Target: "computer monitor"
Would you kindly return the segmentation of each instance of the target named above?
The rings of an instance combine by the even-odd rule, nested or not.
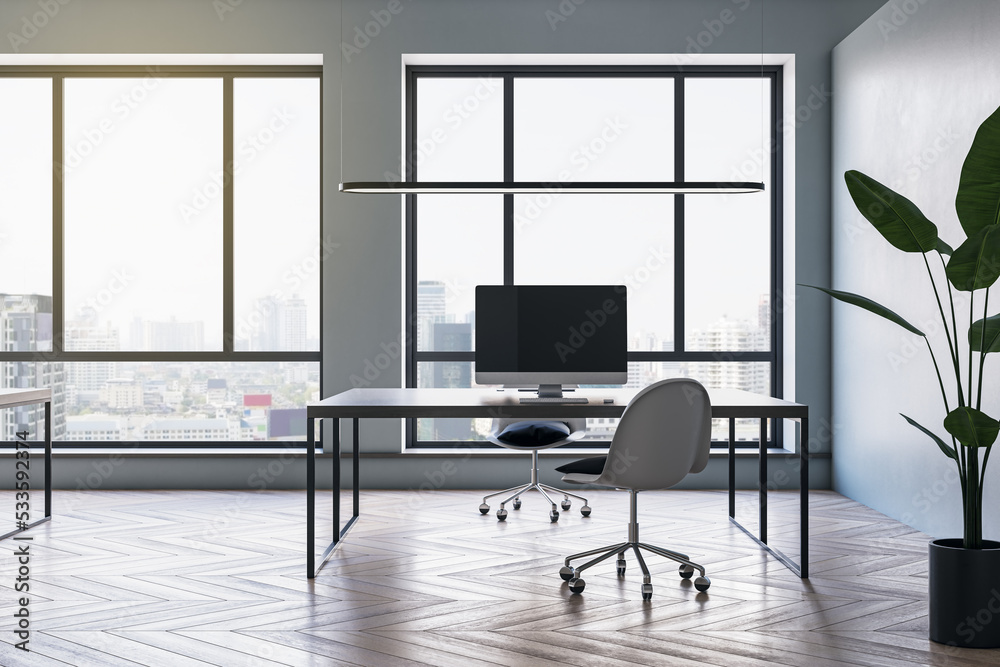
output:
[[[476,286],[476,323],[475,344],[476,382],[482,384],[501,384],[517,386],[539,386],[539,395],[560,396],[562,384],[623,384],[627,382],[627,330],[626,287],[622,285],[539,285],[487,286]]]

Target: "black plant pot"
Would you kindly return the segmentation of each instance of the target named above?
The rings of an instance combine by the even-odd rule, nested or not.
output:
[[[965,549],[961,539],[940,539],[929,542],[929,638],[936,642],[960,647],[977,648],[1000,648],[1000,542],[983,540],[984,549]]]

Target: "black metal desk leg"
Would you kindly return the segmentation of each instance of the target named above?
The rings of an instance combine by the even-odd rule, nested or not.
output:
[[[760,422],[759,465],[759,536],[761,541],[767,543],[767,432],[767,419],[761,417]]]
[[[736,496],[735,492],[736,480],[735,445],[735,418],[730,416],[729,421],[728,462],[728,468],[729,486],[728,490],[729,510],[729,514],[730,518],[735,518],[736,506]]]
[[[808,560],[809,504],[808,498],[809,484],[809,474],[808,469],[809,455],[808,416],[800,419],[800,527],[800,577],[808,579]]]
[[[315,578],[315,419],[307,418],[307,528],[307,578]]]
[[[357,518],[360,514],[359,489],[359,461],[360,457],[359,432],[359,418],[355,417],[353,420],[353,516]]]
[[[51,506],[52,504],[52,435],[51,412],[51,402],[44,402],[45,452],[45,480],[44,503],[44,516],[48,518],[52,516]]]
[[[341,538],[340,519],[341,460],[340,423],[339,418],[332,419],[333,435],[332,460],[332,477],[333,507],[333,545],[337,544]]]

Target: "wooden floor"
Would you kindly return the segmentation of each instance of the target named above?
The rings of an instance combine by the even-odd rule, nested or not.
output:
[[[0,663],[5,666],[253,665],[436,665],[460,667],[483,665],[635,665],[816,666],[1000,665],[1000,651],[953,650],[926,640],[926,536],[831,492],[812,493],[812,578],[801,581],[726,521],[726,498],[722,492],[674,491],[640,495],[640,530],[643,541],[684,551],[707,567],[713,586],[703,595],[677,576],[675,565],[649,556],[655,590],[651,602],[641,601],[641,572],[631,556],[625,578],[617,578],[612,560],[587,571],[585,593],[572,596],[557,574],[565,555],[625,539],[627,495],[609,491],[590,494],[593,516],[583,519],[575,506],[553,524],[540,497],[532,491],[505,524],[476,511],[482,495],[475,492],[364,492],[363,517],[316,580],[306,579],[303,548],[305,499],[303,492],[159,491],[57,491],[54,521],[30,530],[30,655],[14,648],[15,547],[26,542],[4,541],[0,556]],[[777,543],[795,550],[794,496],[783,497],[769,526]],[[13,493],[1,492],[0,501],[13,512]],[[740,511],[750,515],[750,497],[741,500]]]

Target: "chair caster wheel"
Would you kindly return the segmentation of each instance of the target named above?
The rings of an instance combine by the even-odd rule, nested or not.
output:
[[[590,516],[591,512],[591,507],[590,509],[589,505],[585,505],[581,508],[581,512],[582,516],[586,517]]]
[[[686,579],[690,579],[693,575],[694,569],[691,565],[681,565],[679,568],[679,574],[682,578]]]
[[[519,510],[521,506],[521,502],[519,498],[518,498],[514,500],[513,505],[513,509],[515,510]]]
[[[711,584],[709,577],[700,576],[695,579],[694,584],[696,589],[700,592],[704,592],[708,590]]]
[[[652,585],[648,583],[643,583],[641,590],[642,600],[647,601],[652,598],[652,591],[653,593]]]
[[[578,594],[582,592],[585,588],[585,582],[582,578],[574,577],[568,581],[570,591],[574,594]]]
[[[479,506],[479,511],[484,515],[488,514],[490,507],[488,504],[484,503]]]
[[[571,503],[572,502],[567,499],[565,499],[561,502],[561,506],[562,510],[567,511],[571,508]]]
[[[565,566],[560,569],[559,573],[561,578],[565,581],[569,581],[574,578],[575,574],[575,569],[569,566]]]
[[[549,515],[550,521],[554,523],[558,521],[559,517],[559,512],[556,510],[552,510]]]
[[[496,514],[498,521],[502,522],[506,520],[508,514],[506,510],[501,508],[502,509],[498,509]]]
[[[618,559],[616,562],[617,575],[621,577],[625,575],[626,569],[626,561],[623,559]]]

